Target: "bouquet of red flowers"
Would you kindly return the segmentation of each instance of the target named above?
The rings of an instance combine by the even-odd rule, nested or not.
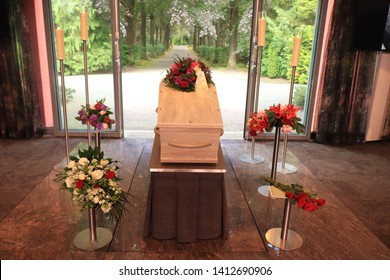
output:
[[[168,70],[166,75],[164,79],[165,84],[169,87],[182,91],[188,92],[195,91],[195,85],[197,78],[196,71],[195,73],[195,68],[198,67],[204,72],[207,84],[213,83],[212,81],[210,69],[204,63],[199,60],[195,60],[189,57],[185,58],[178,58],[174,60],[174,63],[170,69]]]
[[[271,106],[263,111],[259,112],[251,113],[251,117],[247,120],[247,126],[251,136],[256,136],[258,133],[271,132],[274,127],[282,127],[282,131],[285,133],[289,133],[295,130],[299,134],[303,132],[305,127],[301,122],[300,124],[301,119],[295,114],[300,110],[292,104],[284,105],[284,107],[280,104]]]
[[[286,185],[275,181],[270,178],[265,177],[265,180],[272,184],[275,187],[279,189],[284,192],[287,199],[291,200],[291,204],[297,204],[298,207],[307,211],[311,211],[318,210],[318,206],[319,207],[323,206],[326,202],[326,200],[322,198],[319,198],[317,194],[313,194],[309,192],[304,190],[303,186],[296,184]]]

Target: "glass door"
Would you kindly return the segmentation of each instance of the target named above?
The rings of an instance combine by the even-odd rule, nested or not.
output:
[[[78,0],[51,0],[51,10],[53,29],[58,28],[64,30],[64,43],[65,57],[63,61],[64,65],[67,120],[69,134],[73,136],[86,136],[87,126],[76,118],[80,109],[88,103],[92,106],[102,99],[105,104],[113,113],[110,117],[116,121],[111,128],[103,132],[103,136],[116,137],[123,137],[121,71],[121,64],[119,18],[119,0],[82,1]],[[55,97],[56,103],[56,110],[55,130],[56,134],[62,134],[64,130],[63,112],[62,108],[60,66],[59,60],[55,59],[54,65],[56,74],[56,93]],[[83,29],[84,35],[80,30]],[[54,38],[54,30],[52,32]]]

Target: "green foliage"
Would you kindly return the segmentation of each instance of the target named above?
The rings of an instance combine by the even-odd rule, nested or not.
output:
[[[228,62],[228,51],[229,51],[228,47],[224,47],[204,46],[200,46],[198,50],[198,56],[205,60],[209,61],[212,65],[217,65],[226,66]]]
[[[306,93],[307,89],[307,85],[296,85],[294,89],[293,102],[293,104],[299,107],[303,107],[305,104]]]

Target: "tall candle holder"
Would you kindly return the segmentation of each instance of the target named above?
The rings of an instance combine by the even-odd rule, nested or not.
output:
[[[65,166],[69,163],[70,159],[69,144],[69,138],[67,118],[66,97],[65,85],[64,70],[64,61],[65,57],[64,44],[64,30],[59,28],[55,30],[56,39],[57,53],[57,59],[59,60],[60,64],[61,87],[62,111],[63,109],[63,122],[65,137],[66,162],[62,161],[54,166],[53,168],[55,171],[59,171],[63,170]]]
[[[261,16],[258,20],[257,49],[257,56],[256,79],[255,99],[253,112],[257,112],[258,110],[259,95],[260,87],[261,70],[262,56],[263,48],[265,44],[266,24],[265,11],[262,11]],[[261,163],[265,161],[264,157],[259,155],[255,155],[255,137],[251,136],[251,154],[245,154],[240,156],[239,159],[244,162],[253,164],[257,164]]]
[[[277,164],[277,172],[279,172],[285,174],[296,173],[297,169],[294,165],[287,163],[286,162],[287,147],[288,139],[288,135],[286,132],[284,135],[284,141],[282,158],[282,162]],[[290,106],[292,104],[292,100],[294,87],[295,74],[296,70],[296,66],[292,66],[292,72],[290,88],[289,102]]]
[[[83,43],[83,47],[84,67],[84,72],[85,88],[86,106],[90,106],[89,97],[88,73],[87,52],[88,29],[88,13],[87,13],[84,8],[80,13],[80,36]],[[91,127],[89,122],[87,122],[87,128],[88,146],[91,146]]]

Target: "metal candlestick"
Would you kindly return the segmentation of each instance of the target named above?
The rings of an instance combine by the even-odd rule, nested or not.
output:
[[[286,163],[287,144],[288,142],[288,134],[284,134],[284,142],[283,151],[282,162],[277,164],[277,172],[278,172],[285,174],[294,173],[298,170],[297,169],[296,167],[290,164]],[[291,106],[292,102],[294,87],[294,82],[295,78],[296,66],[292,66],[292,73],[290,86],[289,103]]]
[[[271,179],[275,181],[276,179],[277,163],[279,151],[280,134],[281,128],[282,127],[275,127],[275,137],[273,150],[273,154],[271,166]],[[269,197],[269,185],[263,185],[258,188],[258,192],[262,195],[266,197]]]
[[[89,228],[82,231],[76,235],[73,241],[74,245],[78,248],[84,250],[96,250],[105,246],[110,243],[113,237],[112,233],[108,229],[96,227],[96,223],[95,208],[89,208],[88,211]]]
[[[291,210],[291,199],[286,199],[285,204],[282,224],[282,228],[273,228],[267,231],[265,235],[266,239],[270,244],[283,250],[292,250],[297,249],[301,247],[303,243],[303,239],[299,234],[294,231],[288,229],[289,225]]]
[[[65,85],[64,72],[64,63],[62,59],[60,59],[60,64],[61,84],[62,101],[63,115],[63,121],[65,137],[65,142],[66,158],[66,162],[62,161],[54,166],[53,169],[58,172],[62,171],[69,162],[70,161],[69,142],[68,126],[67,119],[66,97]]]
[[[85,40],[83,40],[83,45],[84,63],[84,67],[85,85],[85,90],[86,102],[86,106],[90,106],[89,97],[88,75],[87,54],[87,41]],[[88,146],[91,146],[91,131],[90,124],[91,123],[87,122],[87,132],[88,142]]]

